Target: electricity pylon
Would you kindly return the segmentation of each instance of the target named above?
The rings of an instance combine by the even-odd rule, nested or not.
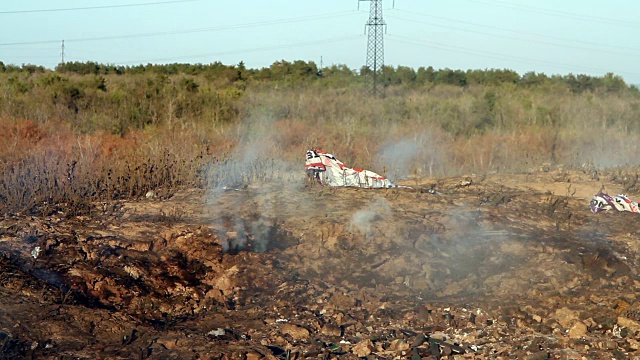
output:
[[[374,95],[377,95],[377,86],[384,64],[384,35],[386,24],[383,18],[383,13],[382,0],[358,0],[361,1],[370,1],[370,14],[368,22],[366,24],[366,31],[368,35],[368,40],[366,66],[371,72],[372,76],[372,91]]]

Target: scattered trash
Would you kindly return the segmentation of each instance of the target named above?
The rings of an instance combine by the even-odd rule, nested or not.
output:
[[[31,252],[31,256],[35,259],[37,259],[39,256],[41,252],[41,248],[38,246],[36,246]]]
[[[276,322],[277,323],[286,323],[290,320],[282,318],[281,319],[277,319]]]
[[[625,194],[620,194],[615,196],[611,196],[607,194],[600,191],[593,197],[590,203],[590,208],[593,213],[597,213],[601,211],[605,211],[612,210],[631,212],[636,213],[640,213],[640,208],[637,202],[632,202]]]
[[[223,328],[217,328],[219,329],[209,331],[207,334],[208,335],[216,337],[223,336],[226,334],[225,329]]]
[[[235,188],[226,186],[223,186],[223,190],[228,191],[240,191],[240,189],[239,188]]]

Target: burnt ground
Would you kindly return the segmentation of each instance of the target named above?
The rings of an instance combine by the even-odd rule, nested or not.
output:
[[[300,183],[282,183],[206,193],[199,190],[186,191],[170,198],[97,205],[89,217],[5,215],[0,224],[0,358],[91,359],[234,359],[367,358],[371,359],[500,358],[557,359],[640,358],[640,283],[638,278],[640,215],[624,213],[591,214],[587,202],[603,185],[609,193],[628,191],[634,199],[636,178],[624,174],[553,170],[526,174],[477,176],[405,182],[415,188],[376,190],[326,188]]]

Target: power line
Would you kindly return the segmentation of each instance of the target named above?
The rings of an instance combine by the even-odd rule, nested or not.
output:
[[[494,53],[444,44],[420,40],[394,35],[389,35],[390,39],[403,43],[413,45],[422,46],[430,48],[435,48],[447,51],[456,52],[465,54],[497,59],[513,61],[525,63],[538,63],[571,70],[579,69],[596,72],[607,73],[612,71],[596,68],[581,66],[577,66],[543,60],[539,60],[528,58]],[[640,76],[640,73],[620,72],[621,73],[636,76]]]
[[[191,33],[206,32],[226,30],[242,28],[255,27],[282,24],[306,21],[337,17],[357,14],[357,11],[342,12],[320,15],[265,21],[225,26],[179,30],[158,32],[119,35],[98,37],[65,39],[66,43],[73,42],[78,42],[99,41],[137,38],[162,36],[184,34]],[[7,43],[0,43],[0,46],[14,46],[59,43],[61,40],[44,40],[40,41],[31,41]]]
[[[113,5],[96,6],[86,7],[63,8],[49,9],[23,10],[4,11],[0,11],[0,14],[10,14],[33,13],[56,12],[89,10],[100,9],[120,8],[131,7],[150,6],[189,2],[202,1],[200,0],[173,0],[171,1],[164,1],[144,3]]]
[[[636,27],[640,27],[640,23],[636,22],[630,21],[585,15],[562,11],[541,8],[528,5],[507,3],[502,1],[490,0],[467,0],[467,1],[504,7],[524,11],[559,17],[592,22],[599,22],[611,25],[624,25]]]
[[[356,36],[351,36],[319,40],[307,42],[269,46],[256,48],[235,50],[199,54],[185,55],[175,57],[171,57],[150,59],[130,61],[123,61],[113,62],[116,64],[135,64],[155,62],[175,61],[183,59],[197,58],[237,54],[262,51],[280,49],[290,48],[336,42],[344,41],[362,38],[364,35],[354,35]]]
[[[396,8],[395,10],[401,12],[419,16],[451,22],[486,28],[526,35],[557,40],[574,43],[578,43],[588,45],[604,47],[614,49],[640,52],[640,48],[625,47],[581,40],[570,39],[556,36],[533,33],[498,27],[490,25],[482,24],[439,16],[431,15],[413,11],[408,11]]]
[[[26,60],[35,59],[60,59],[60,55],[26,55],[16,54],[12,54],[11,58],[18,59],[28,59]]]
[[[400,20],[437,27],[450,29],[475,34],[480,34],[503,38],[507,39],[532,43],[536,43],[564,48],[569,48],[597,52],[605,52],[611,54],[615,53],[616,54],[629,56],[640,57],[640,53],[628,53],[616,52],[605,50],[582,47],[573,45],[569,45],[537,40],[527,39],[520,38],[506,35],[484,32],[476,30],[471,30],[453,26],[436,24],[404,18],[393,15],[390,17]]]

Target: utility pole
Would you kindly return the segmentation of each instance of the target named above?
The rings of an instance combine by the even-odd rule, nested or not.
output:
[[[366,66],[372,73],[372,91],[374,96],[377,96],[377,92],[378,78],[381,74],[384,63],[384,33],[386,28],[386,24],[383,18],[383,13],[382,0],[358,0],[361,1],[370,1],[370,14],[368,22],[366,24],[366,31],[368,35]]]
[[[65,62],[65,58],[64,60],[65,54],[65,47],[64,40],[62,40],[61,51],[61,64],[64,64]]]

